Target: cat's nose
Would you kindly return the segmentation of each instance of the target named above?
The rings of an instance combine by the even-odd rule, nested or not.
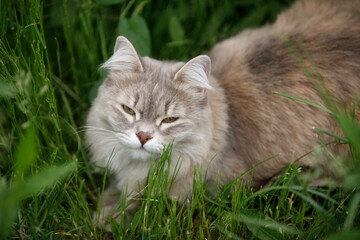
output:
[[[153,138],[150,135],[150,133],[139,131],[141,132],[139,132],[135,135],[137,136],[139,140],[142,145],[142,146],[149,140]]]

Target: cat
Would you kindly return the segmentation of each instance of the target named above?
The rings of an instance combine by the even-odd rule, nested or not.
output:
[[[258,29],[249,29],[215,45],[208,55],[200,55],[186,62],[162,61],[140,56],[129,40],[122,36],[117,38],[113,56],[101,66],[110,72],[100,88],[87,117],[85,139],[91,153],[91,161],[103,167],[110,161],[109,168],[115,179],[106,193],[125,191],[131,197],[142,191],[145,185],[152,158],[157,159],[168,144],[173,143],[172,159],[180,159],[181,165],[168,196],[184,201],[192,191],[194,167],[207,173],[205,179],[213,186],[219,173],[220,184],[231,181],[263,160],[275,155],[279,155],[255,167],[251,173],[242,177],[246,182],[252,176],[251,184],[256,189],[267,184],[294,160],[300,166],[314,166],[314,154],[304,155],[319,145],[318,136],[327,144],[335,139],[312,128],[317,127],[339,136],[343,136],[333,116],[327,112],[306,104],[273,93],[280,92],[326,106],[326,101],[295,56],[298,52],[303,64],[321,75],[328,92],[339,106],[357,101],[360,88],[360,1],[315,0],[298,0],[288,9],[279,15],[275,23]],[[120,197],[111,197],[109,201],[105,197],[102,210],[104,219],[114,214],[111,210]],[[348,154],[347,146],[332,144],[328,147],[337,154]],[[171,161],[170,170],[174,169],[176,161]],[[326,158],[323,165],[330,170]],[[129,211],[137,208],[130,204]],[[356,111],[355,117],[358,121],[360,117]]]

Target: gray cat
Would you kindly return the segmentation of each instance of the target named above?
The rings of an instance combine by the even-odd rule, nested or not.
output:
[[[92,162],[105,167],[111,158],[110,169],[116,179],[106,192],[127,190],[130,197],[140,192],[145,184],[150,165],[150,159],[159,157],[164,147],[173,141],[173,159],[180,159],[182,164],[168,196],[184,200],[192,190],[194,167],[207,171],[207,182],[214,184],[219,173],[221,183],[232,180],[261,161],[275,154],[281,155],[258,166],[253,170],[252,183],[254,188],[265,185],[280,173],[287,165],[295,160],[302,166],[313,166],[314,154],[299,158],[318,145],[318,134],[325,143],[335,139],[313,130],[314,126],[340,136],[342,134],[333,117],[325,111],[273,94],[274,91],[298,97],[325,106],[324,100],[315,89],[312,82],[300,66],[284,39],[303,57],[305,65],[311,68],[313,62],[324,81],[326,87],[339,106],[357,100],[360,88],[360,18],[357,11],[360,11],[360,1],[303,0],[297,2],[288,10],[281,14],[273,25],[254,30],[247,30],[234,37],[219,43],[206,55],[198,56],[185,63],[179,62],[158,61],[148,57],[140,57],[130,42],[123,36],[117,38],[114,54],[101,68],[109,69],[109,75],[100,88],[87,119],[85,139],[90,149]],[[105,199],[102,218],[109,217],[114,203]],[[346,146],[329,146],[335,153],[347,155]],[[177,161],[172,161],[172,171]],[[248,174],[243,179],[248,180]],[[360,116],[356,113],[357,121]]]

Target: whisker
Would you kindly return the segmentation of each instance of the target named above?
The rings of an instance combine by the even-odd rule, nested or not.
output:
[[[137,197],[141,194],[148,188],[149,184],[146,184],[140,191],[135,194],[133,198]]]
[[[103,135],[108,134],[110,133],[105,131],[93,129],[89,129],[85,130],[77,131],[77,133],[90,132],[101,134],[105,134]]]
[[[98,127],[90,126],[84,126],[81,128],[84,128],[80,131],[92,130],[96,130],[106,132],[112,133],[116,134],[118,132],[110,130]]]
[[[120,143],[118,139],[105,139],[107,140],[100,141],[97,143],[102,142],[102,144],[111,144],[118,145]],[[90,146],[94,144],[95,143],[91,143],[89,144]]]

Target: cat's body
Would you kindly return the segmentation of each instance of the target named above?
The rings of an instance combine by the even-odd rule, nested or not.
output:
[[[113,57],[102,66],[111,70],[109,76],[101,87],[87,119],[86,143],[90,146],[93,162],[105,167],[111,158],[110,169],[116,179],[113,187],[120,191],[127,189],[128,193],[135,194],[142,190],[146,181],[151,157],[158,157],[164,147],[173,141],[173,160],[181,159],[182,164],[169,195],[184,200],[192,190],[194,166],[207,172],[207,181],[214,183],[219,172],[221,183],[232,180],[261,161],[276,154],[280,155],[256,167],[253,172],[252,184],[255,188],[263,185],[283,170],[285,166],[310,151],[318,144],[317,134],[325,143],[335,140],[314,130],[314,126],[335,134],[342,135],[333,117],[325,111],[273,94],[274,90],[325,106],[324,102],[290,50],[293,45],[304,59],[306,65],[311,69],[313,61],[324,81],[327,88],[339,104],[355,100],[360,88],[360,17],[354,10],[360,11],[360,1],[315,1],[309,0],[296,2],[293,7],[279,16],[275,24],[255,30],[247,30],[234,37],[217,44],[209,54],[211,60],[205,55],[197,57],[184,64],[180,62],[162,62],[146,57],[140,58],[128,40],[122,37],[118,38]],[[312,155],[297,160],[299,165],[311,165]],[[345,147],[331,146],[336,153],[346,152]],[[281,36],[286,36],[291,43],[289,48]],[[308,51],[311,61],[306,57]]]

